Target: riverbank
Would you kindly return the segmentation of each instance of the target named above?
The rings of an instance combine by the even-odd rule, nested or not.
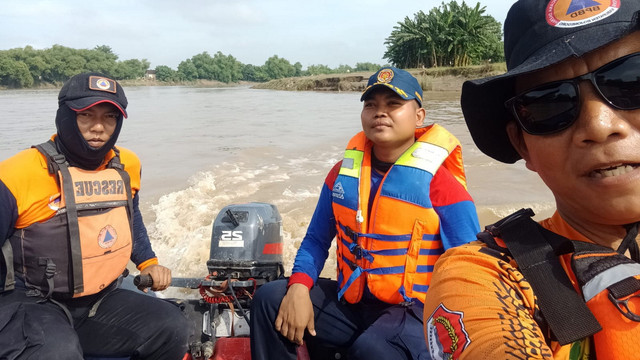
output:
[[[351,91],[358,92],[363,91],[372,72],[358,72],[356,73],[331,74],[284,78],[261,83],[243,81],[235,83],[228,83],[212,80],[201,80],[168,82],[151,79],[119,80],[120,84],[125,87],[150,86],[184,86],[206,88],[220,88],[240,86],[246,86],[256,89],[263,89],[293,91],[329,91],[334,92]],[[490,64],[462,67],[444,67],[420,69],[406,69],[418,79],[424,91],[459,91],[464,81],[502,73],[506,71],[505,63]],[[63,84],[42,83],[22,90],[43,89],[59,89]],[[0,85],[0,90],[9,90],[9,89]]]
[[[276,90],[297,91],[363,91],[372,72],[358,72],[360,73],[332,74],[277,79],[264,83],[257,83],[251,88]],[[406,69],[416,77],[425,91],[459,91],[464,81],[503,73],[507,70],[504,63],[462,67],[445,67],[422,69]]]

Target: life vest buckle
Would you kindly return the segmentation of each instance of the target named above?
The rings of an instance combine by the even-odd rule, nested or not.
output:
[[[355,232],[348,227],[345,227],[344,232],[347,237],[354,243],[357,243],[359,233]]]
[[[522,219],[532,218],[535,214],[532,209],[528,208],[523,208],[512,214],[491,225],[487,225],[485,228],[492,236],[497,237],[502,237],[502,229]]]
[[[404,301],[400,303],[398,304],[403,307],[408,308],[413,306],[413,300],[407,300],[409,301]]]
[[[350,252],[354,255],[357,260],[362,259],[364,256],[364,251],[362,247],[358,244],[353,244],[355,245],[350,248]]]
[[[636,297],[640,297],[640,295],[633,295],[623,300],[616,298],[610,291],[608,295],[610,300],[623,315],[627,318],[635,322],[640,322],[640,315],[636,314],[629,308],[628,303],[629,299]]]

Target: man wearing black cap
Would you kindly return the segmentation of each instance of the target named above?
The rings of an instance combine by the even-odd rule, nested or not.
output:
[[[553,216],[538,223],[531,220],[532,210],[524,209],[486,228],[478,237],[479,241],[446,252],[437,263],[425,306],[425,335],[433,359],[640,359],[640,253],[637,242],[640,207],[640,2],[636,0],[599,1],[555,0],[519,0],[510,10],[505,22],[505,50],[508,72],[499,76],[466,82],[463,87],[461,104],[467,125],[478,148],[495,159],[509,164],[523,158],[528,169],[536,171],[555,196],[557,209]]]
[[[296,359],[296,344],[302,344],[303,339],[324,345],[348,349],[348,359],[423,359],[427,349],[422,334],[422,307],[434,263],[445,249],[462,244],[475,236],[479,229],[475,206],[467,191],[460,144],[456,138],[439,125],[424,126],[425,110],[422,106],[422,90],[416,78],[406,71],[392,67],[384,67],[371,76],[361,99],[364,103],[361,114],[362,131],[352,138],[346,148],[343,160],[334,166],[325,180],[316,209],[295,259],[291,277],[287,280],[272,282],[260,288],[252,302],[251,323],[252,359]],[[337,245],[337,281],[319,278],[334,237]]]
[[[166,301],[117,287],[129,261],[133,261],[142,274],[148,274],[154,279],[153,290],[164,290],[170,283],[171,271],[160,265],[153,251],[139,210],[140,162],[133,152],[115,145],[126,114],[127,100],[122,87],[115,81],[99,73],[86,73],[73,76],[59,92],[59,106],[55,120],[57,132],[50,140],[0,162],[0,341],[0,359],[81,359],[85,356],[129,357],[137,359],[181,359],[187,351],[188,323],[178,307]]]

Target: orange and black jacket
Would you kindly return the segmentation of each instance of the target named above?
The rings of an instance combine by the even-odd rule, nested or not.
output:
[[[551,253],[528,241],[522,241],[525,256],[534,257],[544,254],[544,260],[530,262],[525,258],[514,259],[510,241],[492,235],[493,243],[482,236],[490,231],[478,235],[481,240],[446,251],[438,261],[424,307],[425,336],[432,359],[557,359],[567,360],[640,359],[640,349],[636,349],[640,332],[640,264],[614,250],[597,245],[574,229],[556,212],[552,217],[534,225],[530,231],[549,239],[564,239],[560,242],[549,242]],[[554,271],[547,276],[539,276],[548,268]],[[522,231],[521,240],[529,237]],[[566,317],[566,313],[580,314]],[[583,307],[587,313],[578,312]]]
[[[10,158],[0,162],[0,245],[4,248],[10,244],[8,240],[18,230],[25,229],[32,225],[44,223],[56,215],[61,193],[55,174],[49,173],[47,158],[35,148],[23,151]],[[140,188],[140,162],[136,155],[128,149],[118,148],[120,161],[129,177],[133,197],[132,202],[132,252],[130,258],[140,270],[152,264],[157,264],[157,259],[151,247],[149,239],[139,208],[138,192]],[[6,265],[7,259],[3,257],[0,261],[0,289],[4,288],[6,284],[14,281],[11,276]],[[97,170],[104,169],[109,161],[117,155],[113,150],[106,155],[104,163]],[[23,279],[18,279],[17,285],[23,284]]]

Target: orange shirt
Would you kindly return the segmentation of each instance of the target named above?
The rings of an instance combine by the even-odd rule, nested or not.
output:
[[[54,216],[57,210],[57,203],[60,198],[60,190],[56,181],[57,175],[48,174],[47,165],[47,160],[37,149],[31,148],[21,152],[10,158],[0,163],[0,178],[15,197],[18,210],[18,218],[14,228],[24,228],[34,223],[44,221]],[[140,162],[136,154],[127,149],[119,147],[121,163],[125,164],[125,170],[129,173],[133,196],[140,188]],[[116,155],[112,149],[107,155],[103,163],[98,170],[104,169],[110,159]]]
[[[443,254],[436,265],[424,306],[425,334],[432,359],[562,359],[582,359],[576,351],[580,344],[575,343],[562,346],[555,342],[547,344],[540,328],[534,319],[534,313],[537,309],[536,299],[532,290],[512,259],[500,256],[499,252],[488,248],[483,242],[478,241],[451,249]],[[573,240],[591,242],[567,224],[557,213],[540,223],[545,228]],[[570,269],[570,254],[560,257],[560,262],[565,270]],[[575,288],[579,289],[571,270],[568,273]],[[575,354],[569,356],[573,345]]]

